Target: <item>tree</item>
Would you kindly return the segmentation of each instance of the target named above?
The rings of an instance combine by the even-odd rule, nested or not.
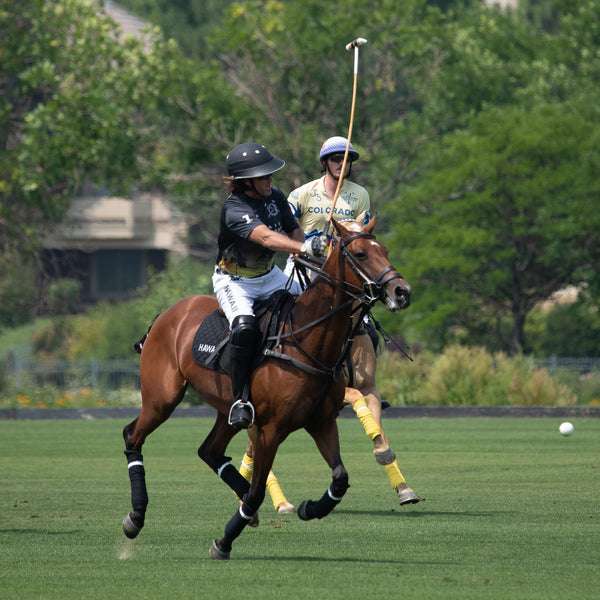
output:
[[[220,27],[224,9],[232,4],[235,0],[155,0],[151,3],[147,0],[119,0],[118,4],[135,14],[159,26],[166,37],[176,39],[186,56],[204,59],[210,59],[214,58],[213,48],[207,43],[207,39],[213,29]]]
[[[34,260],[46,232],[62,220],[74,195],[88,182],[112,193],[131,194],[138,190],[174,191],[183,195],[206,185],[204,175],[217,155],[220,167],[223,155],[221,146],[208,143],[210,127],[219,128],[221,111],[229,108],[226,100],[217,105],[212,99],[218,95],[227,98],[213,65],[206,64],[201,71],[195,63],[182,57],[175,41],[162,41],[159,29],[148,31],[145,41],[123,37],[118,26],[99,11],[98,6],[85,0],[61,0],[57,2],[26,0],[17,4],[8,0],[0,0],[0,233],[0,244],[4,257],[19,256],[25,261]],[[197,163],[203,163],[205,169],[198,174]],[[205,97],[211,98],[211,106],[206,106]],[[9,281],[0,289],[11,289]],[[31,297],[23,298],[30,306]],[[4,294],[0,301],[10,301]]]
[[[550,356],[555,355],[585,357],[598,357],[600,353],[600,315],[598,309],[598,302],[590,303],[581,298],[574,303],[558,304],[546,315],[545,328],[541,333],[535,353],[540,356]]]
[[[415,183],[406,189],[401,212],[394,220],[394,241],[396,247],[405,246],[404,260],[413,267],[412,278],[418,281],[420,291],[409,317],[436,332],[441,341],[449,342],[457,331],[463,331],[471,341],[478,335],[495,336],[501,348],[516,353],[524,347],[524,321],[535,304],[568,285],[578,285],[596,278],[600,261],[600,218],[595,207],[600,189],[596,173],[600,167],[600,111],[583,97],[568,102],[539,104],[529,110],[519,107],[492,108],[481,112],[470,121],[468,128],[447,135],[428,149],[426,164]]]
[[[19,5],[2,0],[0,23],[3,42],[0,81],[3,92],[0,113],[0,183],[2,194],[0,237],[3,246],[14,244],[28,250],[34,250],[42,234],[51,226],[60,221],[68,207],[70,198],[87,178],[99,184],[109,183],[122,191],[139,175],[138,160],[146,140],[140,122],[154,90],[142,79],[149,59],[144,54],[141,45],[132,41],[124,45],[116,39],[116,30],[108,20],[98,15],[93,5],[74,0],[52,3],[41,0],[27,0]]]
[[[413,59],[423,51],[423,43],[415,32],[420,26],[433,35],[442,27],[443,18],[438,10],[428,7],[426,0],[411,0],[401,3],[385,0],[374,5],[364,0],[347,0],[342,11],[338,5],[312,0],[300,2],[245,2],[233,5],[227,12],[222,28],[213,32],[209,41],[219,52],[225,75],[234,88],[238,102],[246,106],[246,116],[239,129],[282,154],[288,164],[277,178],[290,190],[313,177],[320,167],[317,160],[319,147],[325,139],[333,135],[346,135],[348,130],[353,80],[353,53],[345,51],[346,43],[359,36],[369,39],[360,52],[359,81],[352,141],[361,153],[361,163],[357,165],[363,183],[380,182],[379,174],[370,172],[369,163],[374,154],[389,147],[384,135],[388,125],[407,116],[410,108],[419,104],[418,92],[406,83],[416,70],[425,77],[431,57],[423,57],[420,63]]]

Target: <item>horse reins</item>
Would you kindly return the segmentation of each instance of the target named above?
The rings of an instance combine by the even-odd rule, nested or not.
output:
[[[266,348],[263,353],[267,356],[276,357],[290,362],[296,366],[314,375],[326,375],[331,376],[336,380],[343,367],[344,360],[364,317],[377,300],[383,300],[383,292],[387,283],[396,278],[403,279],[391,264],[385,268],[374,278],[362,267],[348,249],[348,244],[358,238],[375,239],[375,235],[364,233],[359,233],[352,236],[345,241],[340,239],[340,252],[343,258],[342,275],[344,266],[348,263],[349,267],[358,279],[364,281],[362,289],[341,279],[332,276],[321,268],[301,257],[295,257],[295,261],[302,266],[310,269],[324,278],[328,283],[344,292],[351,298],[331,311],[297,330],[293,328],[290,311],[281,326],[277,335],[268,339],[275,342],[274,349]],[[346,308],[356,302],[360,303],[358,308],[353,310],[352,313],[360,313],[353,326],[350,326],[340,357],[333,367],[328,367],[304,350],[298,341],[296,335],[328,319],[337,312]],[[281,343],[283,339],[290,336],[296,346],[304,356],[312,362],[316,367],[309,365],[281,352]],[[348,286],[362,292],[362,296],[347,289]],[[289,333],[283,333],[283,329],[286,322],[289,326]]]

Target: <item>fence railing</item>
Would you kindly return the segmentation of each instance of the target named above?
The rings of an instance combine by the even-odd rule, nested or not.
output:
[[[40,386],[51,385],[59,389],[68,389],[85,387],[95,390],[116,390],[124,388],[140,389],[139,360],[39,360],[16,358],[12,360],[6,360],[2,366],[5,374],[12,375],[17,386],[30,382]]]
[[[38,386],[51,385],[59,389],[69,389],[87,387],[94,390],[116,390],[124,388],[140,390],[139,360],[41,360],[14,358],[10,360],[0,361],[0,372],[13,377],[14,383],[18,386],[27,383],[32,383]],[[535,358],[534,363],[539,368],[544,368],[551,372],[559,369],[563,369],[585,373],[600,371],[600,357],[589,358],[583,357],[549,357],[547,358]]]
[[[550,372],[557,369],[563,369],[573,371],[577,371],[581,373],[586,373],[594,371],[600,371],[600,357],[562,357],[553,356],[545,358],[535,358],[534,361],[537,367],[546,369]]]

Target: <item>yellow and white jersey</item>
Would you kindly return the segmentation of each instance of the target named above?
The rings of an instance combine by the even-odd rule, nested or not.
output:
[[[291,209],[301,228],[307,237],[322,234],[329,216],[333,199],[326,193],[324,183],[325,175],[319,179],[310,182],[296,189],[289,195],[288,200]],[[333,218],[337,221],[356,219],[361,213],[365,212],[365,224],[370,220],[370,198],[366,189],[359,185],[345,179],[336,203]]]

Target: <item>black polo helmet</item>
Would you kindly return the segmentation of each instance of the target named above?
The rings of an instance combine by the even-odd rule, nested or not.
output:
[[[273,156],[263,145],[252,142],[246,142],[237,146],[230,151],[226,158],[226,167],[229,176],[235,179],[242,179],[258,177],[271,174],[281,169],[285,165],[285,161]]]

